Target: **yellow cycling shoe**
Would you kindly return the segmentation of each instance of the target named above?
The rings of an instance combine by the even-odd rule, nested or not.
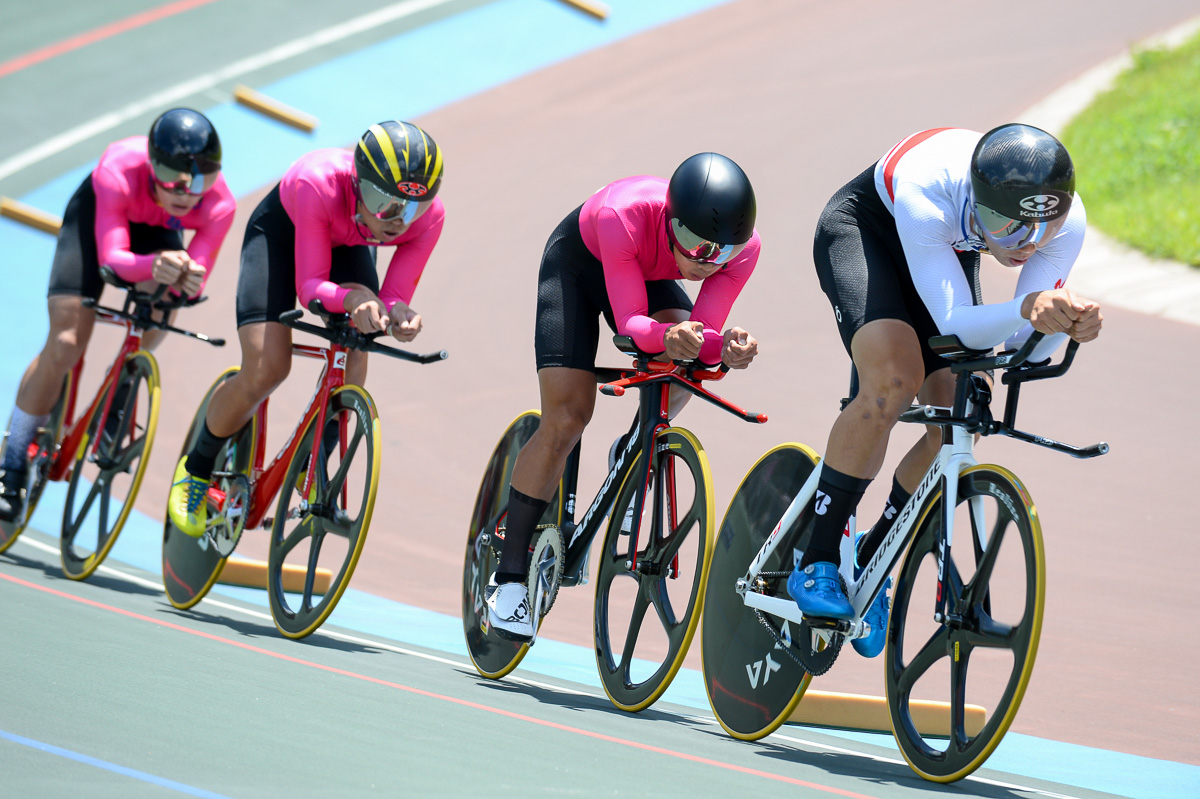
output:
[[[208,481],[194,476],[186,470],[187,455],[180,460],[176,468],[168,502],[169,515],[173,524],[186,535],[197,538],[204,534],[207,520],[207,507],[205,496],[209,485]]]

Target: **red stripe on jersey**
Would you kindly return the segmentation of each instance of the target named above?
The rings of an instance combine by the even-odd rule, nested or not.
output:
[[[885,156],[884,177],[885,185],[890,199],[894,204],[894,193],[893,174],[900,158],[910,150],[940,132],[952,129],[950,128],[937,128],[923,131],[912,135],[898,144]]]

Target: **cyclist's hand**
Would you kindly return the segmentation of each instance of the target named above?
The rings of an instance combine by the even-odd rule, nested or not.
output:
[[[393,307],[390,313],[391,326],[390,331],[391,335],[399,341],[404,342],[412,341],[422,329],[422,320],[420,315],[415,311],[401,302],[397,302]]]
[[[758,351],[758,342],[753,336],[743,329],[735,326],[726,330],[723,335],[722,361],[732,369],[744,369],[752,362]]]
[[[185,297],[193,297],[199,293],[204,283],[206,271],[202,265],[189,257],[180,277],[174,285]]]
[[[1076,298],[1085,303],[1085,310],[1067,332],[1071,338],[1082,343],[1093,340],[1098,337],[1102,325],[1103,319],[1099,304],[1093,301]]]
[[[169,285],[175,285],[186,269],[186,265],[191,259],[185,251],[162,251],[155,256],[152,268],[152,277],[158,283]]]
[[[1046,334],[1065,333],[1070,331],[1073,325],[1087,313],[1089,306],[1095,304],[1088,301],[1076,299],[1065,287],[1052,290],[1028,294],[1022,304],[1022,315],[1029,319],[1034,329]]]
[[[693,360],[697,358],[704,341],[702,323],[698,321],[685,321],[669,328],[664,335],[665,354],[672,360]]]
[[[355,326],[361,333],[371,333],[385,331],[389,323],[388,314],[382,302],[374,293],[366,289],[354,289],[345,297],[344,304],[351,314]]]

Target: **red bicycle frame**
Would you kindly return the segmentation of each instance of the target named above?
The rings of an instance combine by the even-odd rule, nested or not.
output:
[[[315,419],[314,444],[318,444],[325,426],[328,397],[345,383],[345,368],[348,350],[345,346],[333,342],[327,347],[293,343],[292,348],[293,354],[324,360],[316,391],[305,408],[299,423],[281,449],[267,467],[263,466],[266,446],[268,397],[262,401],[254,415],[255,435],[253,462],[250,477],[251,489],[245,529],[257,528],[262,523],[300,443],[300,433]],[[308,496],[316,473],[318,458],[311,457],[301,489],[301,496]],[[340,421],[339,454],[345,455],[347,420],[343,417]],[[225,498],[218,489],[210,487],[209,494],[221,507]],[[343,502],[347,501],[348,487],[342,484]]]
[[[87,411],[76,420],[74,414],[76,406],[79,381],[85,359],[81,356],[72,369],[63,424],[65,433],[60,440],[58,448],[51,456],[47,479],[53,481],[69,480],[71,467],[90,421],[97,412],[107,413],[113,397],[106,394],[106,389],[116,381],[119,372],[129,355],[141,349],[143,331],[130,320],[98,308],[95,313],[96,319],[104,323],[123,326],[127,329],[121,346]],[[100,436],[88,443],[94,454],[99,444]],[[99,407],[103,399],[103,408]]]

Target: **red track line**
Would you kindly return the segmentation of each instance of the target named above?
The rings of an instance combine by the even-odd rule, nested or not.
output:
[[[199,637],[222,643],[277,659],[447,702],[523,721],[545,727],[688,761],[795,785],[851,799],[879,799],[870,796],[805,781],[751,768],[723,762],[557,723],[473,702],[431,692],[389,681],[277,653],[252,645],[147,616],[53,589],[1,573],[0,579],[97,608]]]
[[[98,41],[214,1],[214,0],[176,0],[176,1],[145,12],[140,13],[50,45],[0,64],[0,78],[35,64]]]

